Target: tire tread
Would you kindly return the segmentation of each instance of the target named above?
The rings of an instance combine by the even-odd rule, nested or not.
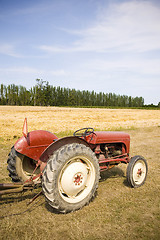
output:
[[[14,147],[12,147],[11,151],[8,156],[7,165],[8,163],[7,169],[9,172],[9,177],[11,177],[12,181],[15,182],[19,182],[21,181],[16,171],[16,159],[17,155],[16,154],[16,149],[15,151]]]
[[[95,198],[97,187],[98,189],[98,184],[100,176],[99,175],[99,167],[98,160],[92,150],[84,145],[75,143],[71,144],[67,144],[63,146],[54,153],[49,159],[45,168],[43,172],[42,181],[42,189],[47,201],[51,207],[52,207],[58,211],[58,212],[63,213],[71,212],[82,208],[83,206],[88,205],[90,201],[91,201]],[[58,175],[58,172],[63,164],[64,164],[65,159],[68,159],[74,155],[75,154],[82,154],[86,156],[88,156],[89,153],[92,159],[94,159],[95,164],[97,173],[94,187],[91,192],[90,194],[91,196],[84,204],[83,200],[79,203],[73,204],[68,204],[67,202],[65,206],[65,204],[61,202],[60,198],[57,197],[56,184],[56,179]],[[52,171],[52,176],[50,173],[51,169]]]

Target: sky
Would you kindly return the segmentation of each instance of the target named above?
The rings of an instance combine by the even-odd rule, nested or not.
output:
[[[77,90],[85,90],[108,93],[111,92],[116,94],[143,97],[146,104],[153,104],[157,105],[160,101],[160,0],[64,0],[0,0],[0,85],[2,82],[6,86],[10,84],[22,85],[29,89],[36,84],[36,79],[42,79],[49,82],[50,85],[76,89]]]

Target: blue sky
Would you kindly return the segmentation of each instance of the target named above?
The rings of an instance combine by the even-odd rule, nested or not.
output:
[[[125,0],[36,0],[0,0],[0,82],[6,85],[11,84],[22,85],[29,88],[36,84],[36,79],[39,78],[49,82],[50,85],[86,90],[109,93],[110,92],[122,95],[141,96],[145,98],[145,104],[158,104],[160,101],[160,1]]]

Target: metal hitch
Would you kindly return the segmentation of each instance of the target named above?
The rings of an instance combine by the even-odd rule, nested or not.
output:
[[[18,193],[23,192],[29,190],[31,190],[36,189],[34,188],[38,186],[38,184],[40,185],[40,183],[36,183],[35,185],[33,182],[29,182],[22,184],[24,183],[19,182],[17,183],[4,183],[0,184],[0,196],[13,193]]]

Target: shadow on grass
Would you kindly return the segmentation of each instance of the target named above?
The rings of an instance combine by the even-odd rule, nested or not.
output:
[[[123,184],[127,187],[130,187],[128,183],[124,172],[121,168],[117,167],[113,167],[113,168],[100,173],[101,178],[100,181],[101,182],[105,181],[110,178],[124,178]]]
[[[44,204],[44,197],[42,202],[42,196],[39,200],[35,199],[37,200],[33,203],[32,201],[30,205],[27,204],[24,211],[20,208],[16,212],[11,213],[10,211],[7,211],[7,213],[3,215],[3,212],[2,215],[0,213],[0,219],[3,219],[9,217],[17,216],[22,215],[28,212],[31,212],[35,210],[40,206]],[[35,195],[37,194],[31,193],[33,194],[29,194],[25,196],[17,196],[13,198],[12,196],[8,196],[3,198],[0,198],[1,201],[2,199],[2,202],[0,202],[0,205],[4,204],[17,203],[18,203],[24,200],[28,199],[32,200]],[[6,208],[7,210],[7,207]]]
[[[124,172],[121,168],[116,167],[112,167],[114,168],[101,172],[100,175],[101,177],[100,182],[103,181],[104,181],[109,178],[120,178],[118,177],[122,178],[120,177],[125,177]]]
[[[40,188],[38,192],[38,190],[34,192],[28,191],[27,193],[27,191],[20,193],[13,193],[6,195],[4,195],[0,196],[0,205],[6,204],[7,202],[7,204],[12,203],[19,202],[29,199],[27,200],[32,200],[37,194],[40,190]]]

